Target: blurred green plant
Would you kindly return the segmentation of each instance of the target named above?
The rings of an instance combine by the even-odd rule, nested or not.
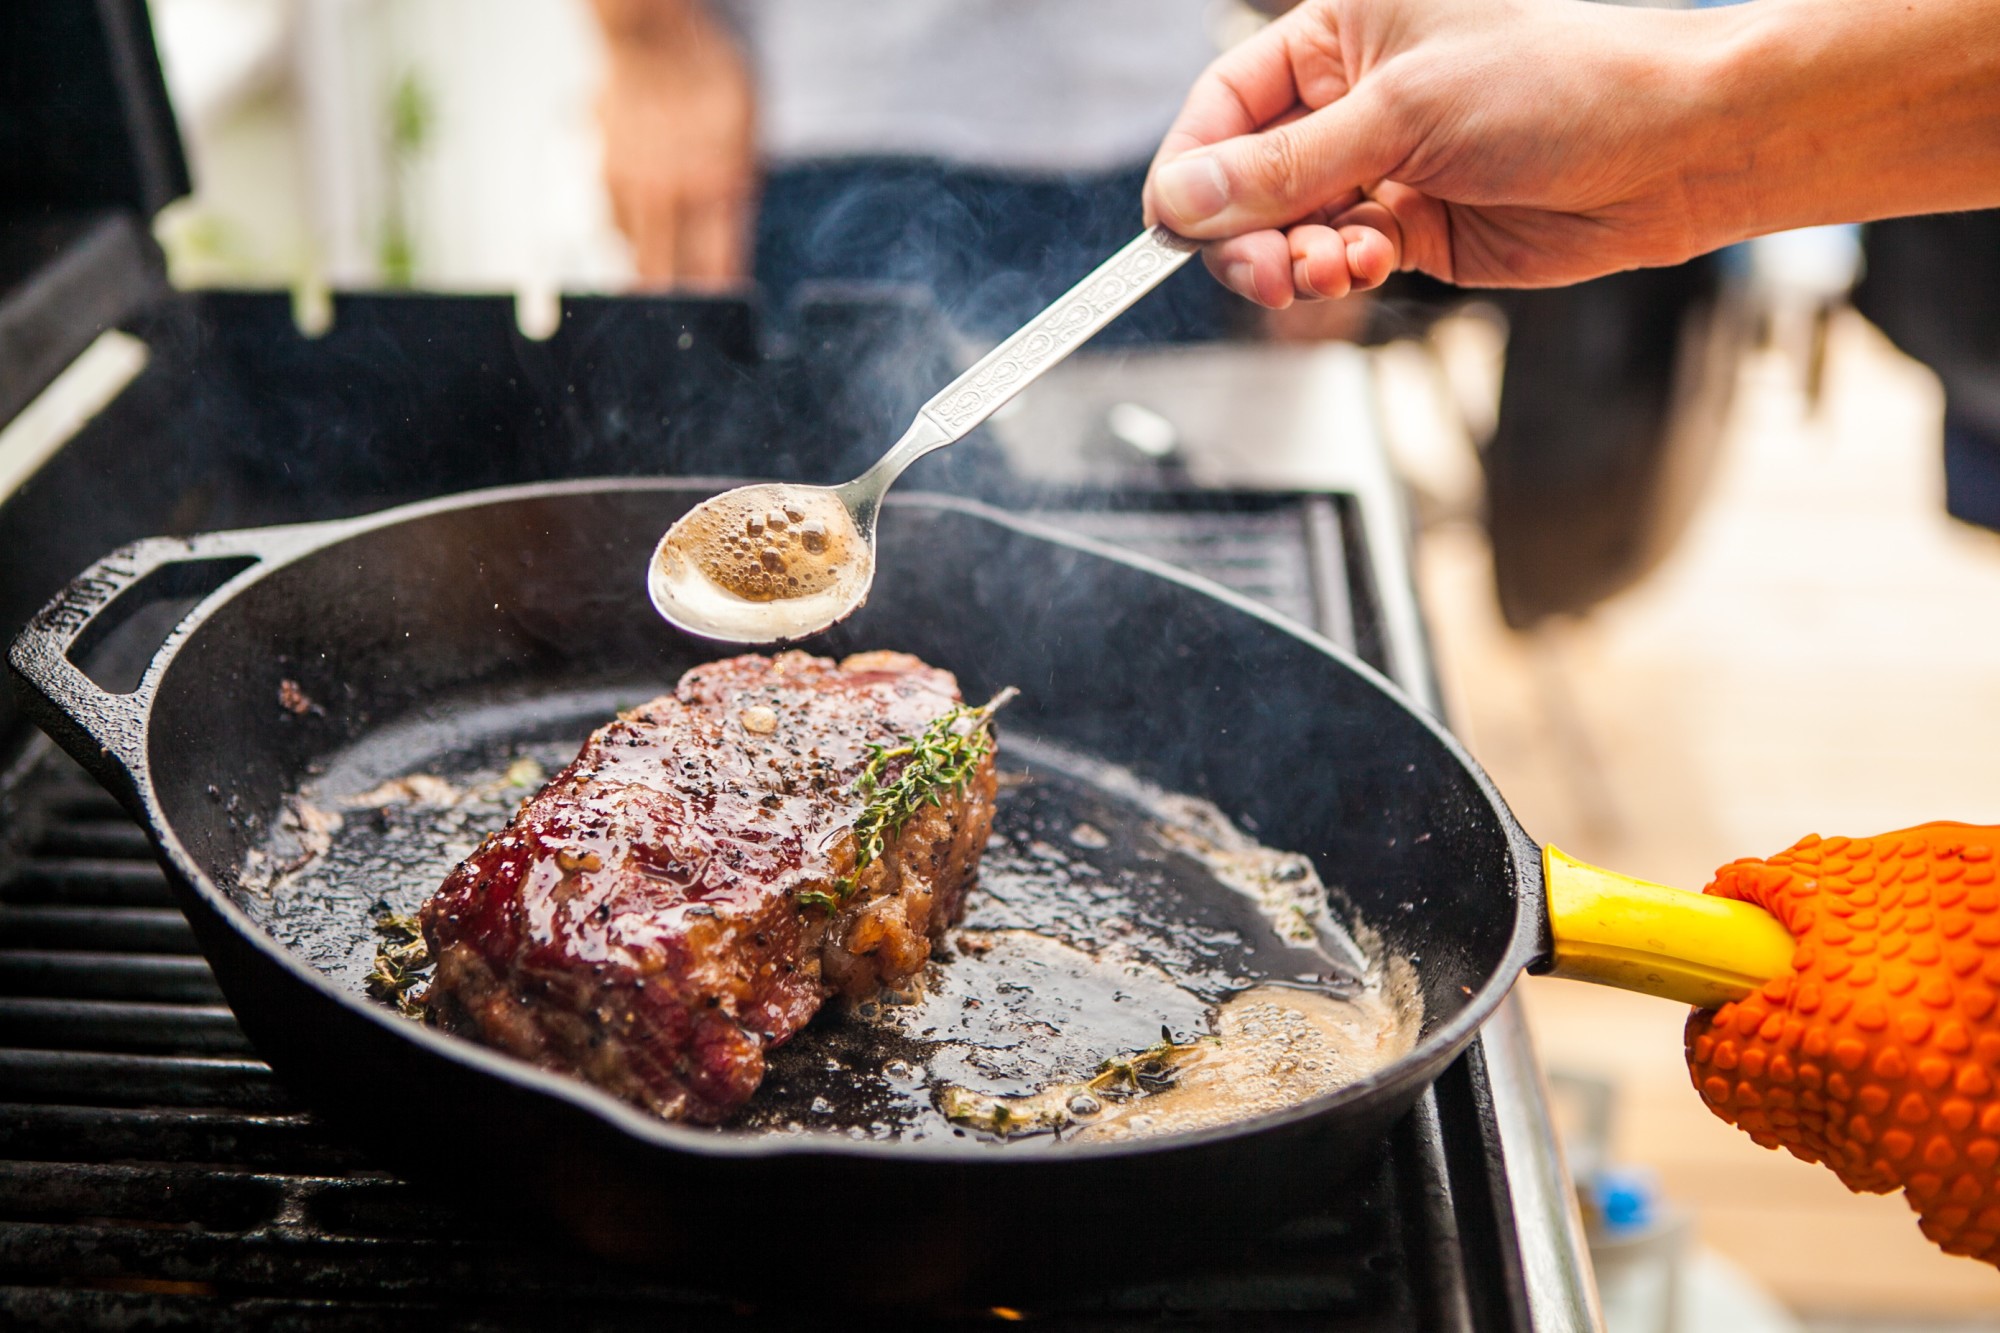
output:
[[[408,206],[408,180],[428,144],[436,120],[431,93],[415,69],[406,69],[391,87],[387,112],[387,165],[383,220],[379,231],[377,261],[383,285],[405,289],[414,283],[418,257]]]
[[[287,280],[290,275],[258,246],[253,235],[236,221],[197,199],[182,199],[166,207],[154,221],[153,231],[167,261],[170,281],[177,287],[240,285]]]
[[[392,92],[389,123],[392,152],[404,156],[415,156],[427,143],[434,118],[430,95],[414,70],[407,70],[397,82]]]

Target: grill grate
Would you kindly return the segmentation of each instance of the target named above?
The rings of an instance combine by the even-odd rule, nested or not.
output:
[[[5,796],[8,843],[0,863],[0,1324],[54,1328],[373,1329],[683,1328],[785,1326],[789,1321],[575,1257],[528,1252],[482,1235],[478,1224],[429,1192],[377,1170],[293,1102],[235,1025],[138,827],[75,766],[47,749]],[[1222,1261],[1215,1272],[1119,1286],[1033,1316],[1045,1328],[1294,1328],[1343,1331],[1486,1326],[1461,1248],[1479,1240],[1478,1227],[1456,1216],[1435,1105],[1428,1099],[1385,1143],[1371,1178],[1345,1183],[1322,1213]],[[1346,572],[1313,557],[1299,505],[1242,514],[1202,514],[1176,531],[1169,514],[1050,514],[1052,520],[1189,565],[1303,618],[1327,601],[1327,581]],[[996,1311],[937,1311],[929,1327],[993,1326]],[[1475,1124],[1454,1131],[1465,1144],[1480,1141]]]

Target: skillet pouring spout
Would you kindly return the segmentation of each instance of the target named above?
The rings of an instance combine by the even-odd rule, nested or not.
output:
[[[876,589],[865,608],[804,648],[828,656],[894,648],[955,672],[968,699],[1019,686],[1001,730],[1018,732],[1209,803],[1263,845],[1308,857],[1337,917],[1373,928],[1384,952],[1412,961],[1424,1019],[1406,1055],[1324,1096],[1211,1129],[1119,1142],[860,1141],[818,1132],[722,1132],[663,1122],[574,1081],[401,1018],[362,990],[386,868],[357,868],[350,888],[305,906],[246,882],[245,864],[331,762],[359,755],[395,775],[407,738],[466,735],[467,719],[519,715],[524,741],[582,741],[545,701],[596,692],[619,707],[655,696],[691,667],[725,652],[664,625],[645,605],[639,581],[659,532],[726,481],[613,479],[477,492],[329,524],[143,544],[102,560],[21,635],[9,658],[42,722],[143,819],[224,993],[253,1042],[293,1092],[396,1168],[528,1240],[584,1247],[699,1284],[798,1299],[1018,1301],[1037,1289],[1230,1258],[1379,1159],[1382,1138],[1470,1041],[1524,967],[1547,950],[1539,850],[1458,743],[1368,666],[1265,608],[1172,568],[963,500],[913,495],[892,498],[881,515]],[[894,1265],[813,1264],[788,1277],[740,1238],[770,1233],[775,1199],[893,1218],[902,1247]]]

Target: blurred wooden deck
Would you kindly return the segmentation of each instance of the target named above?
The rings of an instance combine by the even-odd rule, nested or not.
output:
[[[1934,380],[1851,314],[1834,325],[1824,402],[1809,416],[1792,366],[1774,353],[1747,362],[1718,472],[1692,529],[1654,577],[1586,619],[1527,637],[1509,635],[1497,620],[1483,535],[1464,521],[1434,525],[1420,541],[1420,576],[1457,725],[1533,834],[1577,855],[1647,878],[1696,889],[1726,860],[1778,851],[1806,833],[1868,835],[1936,818],[2000,824],[2000,539],[1945,518],[1938,442],[1941,399]],[[1544,1064],[1614,1078],[1620,1094],[1619,1156],[1657,1167],[1667,1193],[1698,1211],[1700,1232],[1798,1310],[1928,1317],[1990,1314],[2000,1329],[2000,1271],[1933,1251],[1900,1198],[1850,1196],[1831,1175],[1757,1146],[1709,1115],[1688,1085],[1679,1042],[1685,1010],[1647,998],[1561,982],[1534,981],[1527,994]]]

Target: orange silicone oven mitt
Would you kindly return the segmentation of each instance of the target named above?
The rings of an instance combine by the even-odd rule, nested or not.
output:
[[[1685,1049],[1694,1086],[1715,1112],[1760,1143],[1830,1167],[1853,1190],[1880,1193],[1902,1188],[1926,1235],[1946,1251],[2000,1264],[2000,965],[2000,889],[1995,880],[2000,827],[1934,823],[1865,839],[1809,837],[1768,859],[1744,859],[1719,869],[1706,894],[1760,906],[1777,918],[1795,939],[1790,966],[1745,996],[1689,1016]]]

